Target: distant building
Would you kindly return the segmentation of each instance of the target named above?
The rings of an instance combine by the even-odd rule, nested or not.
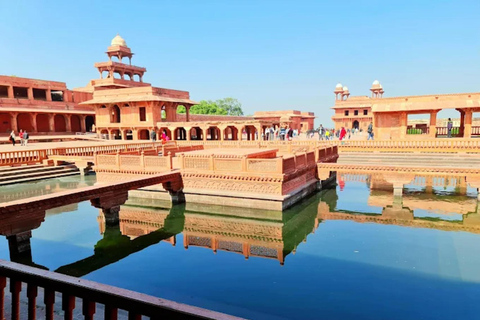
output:
[[[383,98],[384,89],[376,79],[370,89],[372,93],[371,97],[365,96],[350,96],[348,88],[338,83],[334,91],[336,97],[334,109],[335,113],[332,118],[336,129],[344,128],[358,128],[366,131],[370,122],[373,122],[374,134],[377,139],[427,139],[447,136],[447,119],[437,119],[438,112],[445,109],[453,109],[458,111],[459,117],[453,121],[452,136],[468,138],[475,136],[480,136],[480,124],[473,121],[473,114],[480,111],[480,93],[463,93]],[[428,114],[429,120],[408,120],[408,115]]]
[[[61,82],[31,79],[12,76],[0,76],[0,134],[5,135],[14,129],[17,133],[20,129],[26,130],[30,133],[51,134],[60,134],[68,132],[82,132],[91,131],[93,125],[95,121],[94,117],[95,113],[92,107],[79,105],[80,102],[91,98],[91,94],[84,92],[78,92],[74,90],[68,90],[65,83]]]

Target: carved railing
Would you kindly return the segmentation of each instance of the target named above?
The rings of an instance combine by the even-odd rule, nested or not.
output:
[[[5,292],[8,279],[10,285],[11,299],[11,319],[21,319],[20,314],[28,314],[28,319],[36,320],[37,304],[41,305],[37,300],[39,289],[43,292],[43,303],[45,307],[46,319],[53,319],[57,311],[54,307],[57,292],[62,294],[62,306],[65,319],[73,319],[73,313],[78,299],[82,301],[82,313],[84,319],[97,319],[96,312],[96,307],[98,303],[104,306],[104,312],[103,319],[117,319],[119,310],[127,311],[129,319],[140,319],[144,316],[153,319],[241,319],[236,317],[151,296],[94,282],[34,268],[6,261],[0,260],[0,319],[5,319],[6,305]],[[21,292],[26,283],[26,306],[27,312],[21,312],[21,307],[25,305],[21,300]]]
[[[447,137],[448,135],[448,127],[436,127],[436,137],[443,136],[443,137]],[[454,137],[459,137],[461,136],[460,127],[452,127],[451,132],[451,136]]]
[[[32,151],[24,150],[19,151],[3,152],[0,153],[0,166],[8,166],[25,164],[40,163],[47,158],[46,150],[30,150]]]
[[[472,126],[472,128],[471,135],[474,136],[479,136],[480,134],[480,126]]]
[[[402,141],[387,140],[353,141],[355,140],[345,141],[339,144],[339,152],[370,152],[374,151],[383,152],[414,152],[437,153],[455,153],[459,152],[472,153],[480,153],[480,139],[471,139],[467,140],[459,139],[434,139],[430,140]]]
[[[118,171],[128,173],[132,172],[137,173],[145,172],[147,173],[162,172],[172,170],[173,167],[172,162],[172,157],[171,153],[166,156],[147,156],[143,152],[139,155],[133,155],[117,153],[117,154],[94,154],[94,160],[96,171]]]

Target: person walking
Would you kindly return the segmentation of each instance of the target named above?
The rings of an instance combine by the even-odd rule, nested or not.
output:
[[[368,136],[367,140],[374,140],[373,127],[373,123],[371,122],[368,127],[367,132],[368,132]]]
[[[15,146],[15,138],[16,138],[14,130],[12,130],[10,134],[9,140],[11,141],[13,146]]]
[[[448,131],[447,137],[450,138],[452,137],[452,133],[453,123],[451,119],[452,118],[448,118],[447,129],[447,133]]]
[[[341,141],[345,138],[346,132],[345,128],[343,127],[342,126],[339,136],[339,140]]]
[[[29,137],[29,135],[26,130],[23,133],[23,146],[27,146],[28,141]]]

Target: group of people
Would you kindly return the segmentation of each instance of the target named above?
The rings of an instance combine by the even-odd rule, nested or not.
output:
[[[276,140],[292,140],[292,139],[300,134],[299,130],[290,128],[291,127],[278,127],[270,126],[272,127],[265,128],[264,132],[262,132],[262,140],[267,140],[271,141]]]
[[[357,127],[352,129],[343,127],[339,130],[331,129],[327,129],[320,125],[316,130],[311,132],[310,138],[313,138],[315,131],[318,133],[318,140],[334,140],[335,138],[341,141],[346,139],[350,139],[352,135],[355,135],[362,131]],[[374,138],[373,127],[373,123],[370,123],[367,129],[368,136],[367,140],[373,140]]]
[[[21,129],[19,133],[20,143],[21,141],[21,146],[26,146],[28,142],[29,136],[28,132],[26,130],[24,131]],[[11,142],[14,147],[16,143],[16,137],[15,132],[13,129],[10,134],[9,139]]]

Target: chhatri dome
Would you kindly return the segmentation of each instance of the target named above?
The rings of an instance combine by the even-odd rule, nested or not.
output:
[[[111,44],[111,46],[120,46],[127,47],[126,41],[118,34],[112,39]]]
[[[372,85],[379,85],[380,84],[378,80],[375,80]]]
[[[341,83],[338,83],[336,86],[337,89],[342,89],[343,87]]]

